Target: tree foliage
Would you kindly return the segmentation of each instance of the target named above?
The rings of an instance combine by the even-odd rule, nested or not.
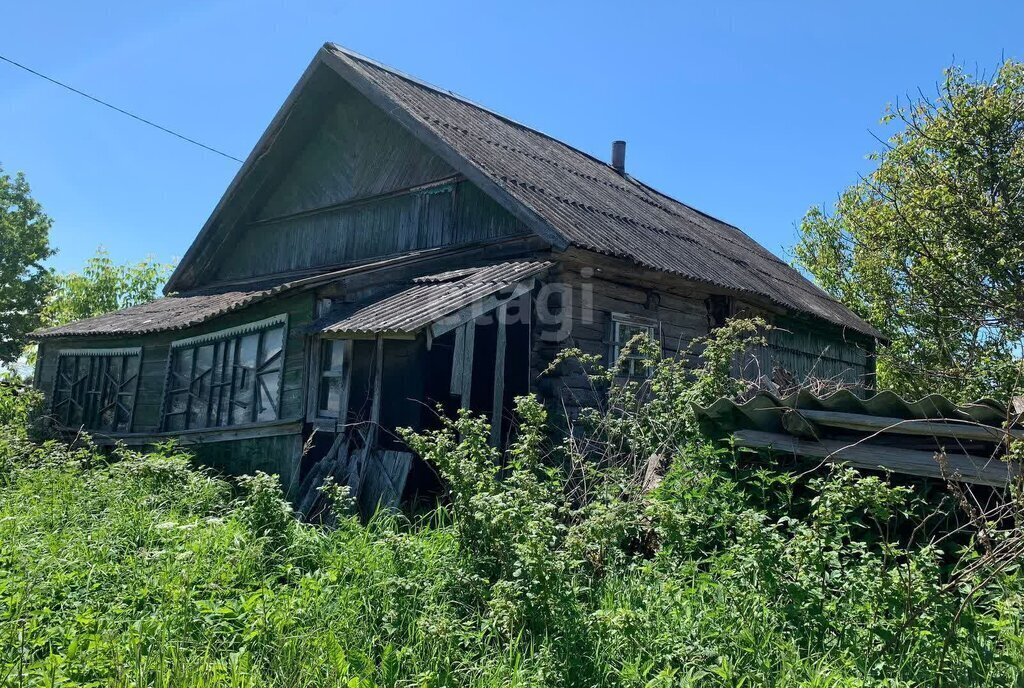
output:
[[[909,396],[936,390],[962,400],[988,395],[1005,396],[1017,381],[1024,328],[1024,64],[1007,60],[989,80],[958,68],[949,68],[935,98],[919,95],[906,104],[887,108],[883,123],[901,127],[872,158],[878,163],[875,170],[842,193],[831,213],[813,207],[803,219],[795,257],[817,282],[892,339],[878,359],[879,384]]]
[[[165,283],[172,269],[172,265],[159,263],[150,258],[137,263],[115,264],[102,246],[93,257],[89,259],[81,273],[74,272],[55,275],[55,287],[43,311],[43,319],[47,325],[55,326],[151,301],[158,296],[160,287]]]
[[[54,253],[49,244],[49,232],[52,221],[43,211],[41,205],[32,197],[29,186],[23,174],[19,173],[13,177],[5,174],[0,167],[0,362],[10,362],[16,359],[24,347],[27,333],[39,325],[40,310],[50,286],[50,272],[41,264]]]

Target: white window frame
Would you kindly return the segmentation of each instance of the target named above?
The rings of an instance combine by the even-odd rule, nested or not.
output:
[[[315,337],[311,348],[309,404],[308,419],[318,425],[332,425],[344,423],[347,413],[348,400],[352,363],[353,340]],[[338,411],[325,410],[320,406],[321,389],[325,379],[342,379]],[[342,346],[342,365],[340,369],[323,370],[323,363],[325,345]]]
[[[618,368],[619,359],[622,348],[638,333],[634,332],[627,337],[622,334],[622,328],[628,328],[646,330],[651,339],[660,345],[660,321],[633,315],[617,313],[612,313],[610,321],[610,346],[609,361],[611,366]],[[625,370],[619,375],[628,378],[649,377],[652,371],[647,367],[641,375],[636,369],[640,357],[635,355],[629,357]]]

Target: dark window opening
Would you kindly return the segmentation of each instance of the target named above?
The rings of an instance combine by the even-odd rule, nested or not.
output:
[[[107,350],[72,350],[59,352],[52,407],[52,415],[60,425],[112,432],[130,432],[140,367],[141,349],[111,349]]]
[[[734,315],[734,301],[731,296],[723,295],[711,295],[705,300],[708,316],[709,329],[721,327]]]

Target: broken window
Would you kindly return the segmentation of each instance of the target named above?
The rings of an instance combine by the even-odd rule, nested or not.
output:
[[[709,329],[712,329],[724,326],[730,317],[734,316],[734,302],[732,297],[725,295],[715,294],[710,296],[704,301],[707,309]]]
[[[635,345],[633,351],[627,353],[624,360],[620,362],[623,348],[636,336],[643,335],[656,342],[657,338],[657,326],[655,322],[617,314],[612,315],[612,341],[611,362],[613,366],[618,366],[623,374],[629,377],[643,377],[648,375],[649,371],[643,360],[644,356],[641,352],[637,351]]]
[[[68,350],[60,351],[53,395],[52,414],[61,426],[113,432],[130,432],[141,358],[141,348],[124,349]]]
[[[281,316],[235,328],[172,343],[171,347],[163,417],[163,429],[174,431],[273,421],[280,418],[280,401],[285,339],[287,324],[285,317]]]

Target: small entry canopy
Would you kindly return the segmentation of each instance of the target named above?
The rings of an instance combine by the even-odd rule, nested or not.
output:
[[[317,329],[321,337],[333,339],[380,337],[387,338],[414,338],[426,329],[429,338],[438,337],[477,317],[495,309],[532,289],[534,276],[552,266],[546,261],[510,262],[481,267],[461,269],[415,278],[409,288],[370,304],[361,306],[353,312],[321,320]]]

